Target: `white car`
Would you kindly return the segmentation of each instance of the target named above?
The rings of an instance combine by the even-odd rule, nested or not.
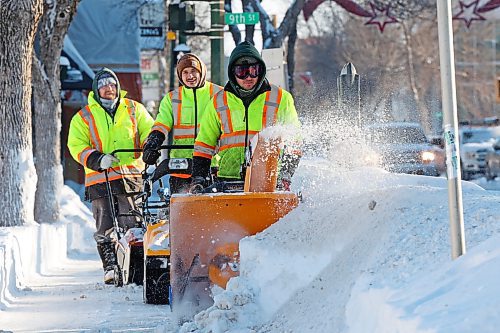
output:
[[[370,157],[371,161],[376,160],[375,164],[391,172],[436,176],[440,175],[439,167],[436,163],[436,158],[437,154],[443,155],[441,149],[430,144],[426,136],[422,127],[417,123],[401,122],[393,122],[389,123],[381,123],[369,125],[364,128],[365,139],[372,152]]]
[[[500,137],[497,137],[493,143],[493,147],[494,151],[489,153],[486,157],[486,177],[488,180],[492,180],[499,176],[500,176]]]
[[[459,129],[460,158],[461,162],[462,178],[464,180],[469,180],[474,176],[484,176],[486,173],[486,156],[494,151],[493,145],[494,141],[494,138],[500,136],[500,126],[492,126],[488,127],[484,126],[464,126]]]

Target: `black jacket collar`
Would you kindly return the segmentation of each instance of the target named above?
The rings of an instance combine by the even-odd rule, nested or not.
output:
[[[260,87],[260,88],[251,95],[246,97],[241,97],[238,93],[233,87],[228,80],[224,88],[225,91],[230,92],[242,100],[245,107],[248,107],[254,99],[258,97],[259,95],[263,93],[271,90],[271,86],[267,79],[265,79]]]

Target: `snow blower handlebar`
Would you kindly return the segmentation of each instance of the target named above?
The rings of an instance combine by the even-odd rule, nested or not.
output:
[[[194,145],[163,145],[157,150],[170,149],[194,149]],[[125,149],[117,149],[111,152],[110,154],[114,156],[116,153],[135,152],[143,152],[143,149],[141,148],[129,148]]]
[[[161,163],[155,171],[149,176],[146,171],[148,166],[146,164],[143,174],[143,180],[150,177],[151,182],[158,180],[164,175],[168,173],[190,173],[192,168],[192,163],[191,159],[167,159]],[[114,199],[111,188],[108,169],[104,170],[106,183],[106,187],[113,220],[116,232],[119,232],[117,217],[114,209],[115,205]],[[114,156],[118,153],[132,153],[143,152],[143,148],[126,148],[122,149],[116,149],[109,154]],[[193,149],[195,145],[163,145],[157,150],[168,149]]]

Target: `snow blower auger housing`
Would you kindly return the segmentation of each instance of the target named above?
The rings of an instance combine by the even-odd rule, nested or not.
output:
[[[189,195],[173,195],[170,204],[171,260],[171,283],[172,293],[171,306],[175,309],[186,301],[190,308],[201,308],[210,306],[213,302],[210,296],[210,286],[215,285],[225,288],[228,280],[239,274],[239,242],[243,237],[255,234],[264,230],[287,214],[298,205],[297,194],[290,192],[275,192],[277,180],[277,166],[279,154],[279,141],[260,138],[246,173],[245,183],[240,182],[240,191],[234,191],[234,183],[217,183],[203,191],[208,193]]]

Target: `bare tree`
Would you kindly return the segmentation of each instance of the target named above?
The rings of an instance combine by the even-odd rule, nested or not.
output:
[[[305,0],[295,0],[287,11],[283,20],[278,28],[274,28],[272,21],[267,13],[257,0],[250,0],[250,4],[259,12],[262,32],[263,44],[263,48],[278,48],[282,46],[284,39],[290,35],[290,34],[296,27],[297,18],[305,4]]]
[[[33,63],[34,137],[34,150],[35,164],[38,177],[35,201],[35,219],[41,223],[52,223],[58,221],[60,212],[59,203],[59,197],[63,184],[63,177],[61,161],[61,142],[60,137],[61,119],[60,78],[59,59],[63,46],[63,42],[79,0],[44,0],[44,12],[38,31],[40,47],[38,54],[34,54]]]
[[[0,151],[0,171],[2,178],[0,185],[0,226],[17,226],[22,225],[33,220],[33,210],[34,194],[31,190],[36,177],[33,165],[32,154],[31,92],[31,72],[33,45],[36,28],[43,11],[43,0],[0,0],[0,7],[0,69],[0,112],[2,118],[0,133],[1,144]]]
[[[362,100],[366,108],[365,115],[372,116],[374,121],[389,117],[390,111],[401,120],[418,121],[430,132],[439,132],[441,126],[439,61],[437,21],[434,7],[423,6],[425,1],[420,3],[420,7],[411,7],[408,13],[400,12],[391,9],[391,13],[397,17],[400,23],[387,26],[382,35],[378,30],[365,26],[366,20],[353,15],[338,17],[331,31],[318,38],[315,44],[304,46],[303,41],[299,43],[299,54],[304,53],[298,62],[298,70],[312,70],[318,90],[335,86],[335,82],[329,79],[334,75],[338,75],[341,67],[347,61],[353,62],[361,76],[363,91]],[[498,115],[495,99],[496,60],[497,48],[494,19],[476,22],[468,28],[460,22],[454,23],[454,37],[456,68],[456,79],[459,120],[468,120]],[[296,96],[300,98],[302,93],[296,89]],[[407,3],[417,6],[418,2]],[[398,105],[397,100],[404,101]],[[343,19],[342,25],[337,23]]]
[[[495,82],[497,78],[496,59],[497,55],[496,24],[495,20],[487,20],[471,26],[469,30],[463,25],[457,25],[455,29],[455,51],[458,110],[459,121],[473,120],[471,119],[495,116],[500,116],[496,102],[496,91]]]

